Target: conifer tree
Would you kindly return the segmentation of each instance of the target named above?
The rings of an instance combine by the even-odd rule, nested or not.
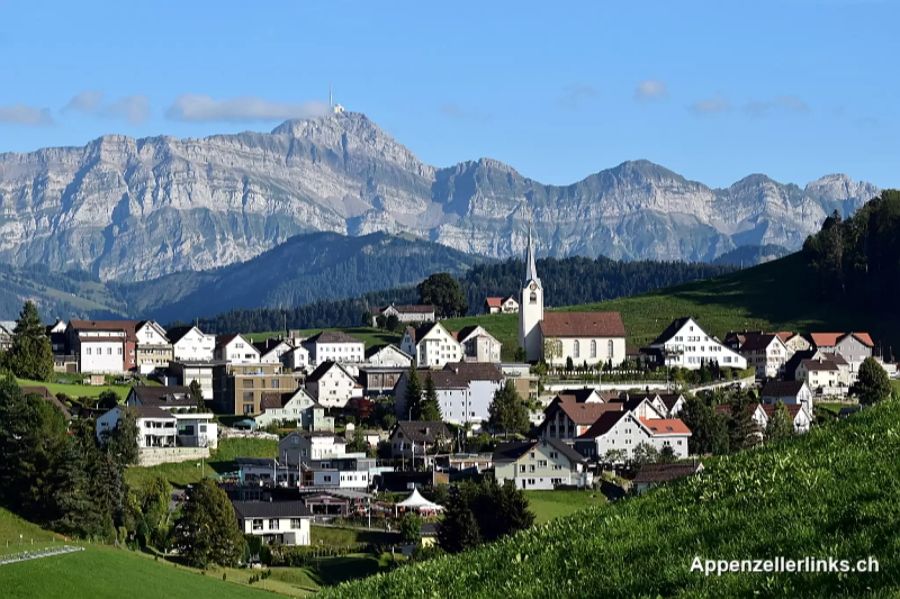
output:
[[[421,408],[420,420],[427,421],[442,421],[442,416],[436,390],[435,384],[430,373],[426,376],[425,385],[424,397]]]
[[[28,300],[23,307],[13,333],[12,342],[7,358],[8,366],[17,377],[42,381],[48,381],[53,371],[53,357],[50,342],[45,332],[44,326],[41,322],[36,305]]]
[[[408,372],[407,377],[407,383],[405,393],[405,398],[407,414],[405,415],[411,420],[419,420],[421,415],[422,407],[422,388],[415,365],[413,365]]]

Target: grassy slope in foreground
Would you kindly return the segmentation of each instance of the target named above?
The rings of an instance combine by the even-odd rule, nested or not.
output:
[[[650,343],[673,319],[687,315],[694,316],[707,332],[721,337],[730,330],[869,330],[875,337],[877,342],[897,348],[900,344],[900,317],[889,317],[860,310],[852,310],[822,302],[815,297],[815,282],[800,253],[779,260],[713,279],[698,281],[641,295],[591,304],[553,309],[568,310],[611,310],[621,312],[630,341],[636,348]],[[481,324],[502,342],[504,359],[511,359],[517,346],[517,315],[483,315],[449,320],[444,324],[455,330],[470,324]],[[547,296],[552,297],[552,289],[547,289]]]
[[[895,595],[900,592],[900,466],[900,402],[887,402],[846,420],[818,428],[806,435],[753,451],[711,460],[703,476],[655,490],[641,497],[587,509],[466,554],[444,557],[324,591],[323,597],[493,597],[671,596],[682,593],[694,596],[832,596]],[[689,571],[695,555],[705,559],[739,559],[816,556],[855,560],[874,555],[880,562],[879,574],[731,574],[711,578]]]

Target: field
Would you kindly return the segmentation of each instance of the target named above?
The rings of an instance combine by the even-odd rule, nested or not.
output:
[[[179,487],[198,481],[204,476],[208,477],[235,471],[233,460],[237,457],[274,457],[277,453],[277,442],[273,440],[234,438],[234,439],[220,439],[218,448],[214,451],[209,460],[180,462],[149,467],[131,466],[126,471],[126,480],[131,488],[140,489],[156,476],[162,476],[174,486]]]
[[[84,397],[97,397],[102,393],[109,390],[113,391],[119,396],[121,400],[125,399],[132,386],[118,385],[109,385],[95,386],[72,383],[43,382],[17,378],[16,381],[21,386],[44,386],[54,395],[61,393],[73,398]]]
[[[815,285],[799,253],[779,260],[713,279],[695,282],[642,295],[585,305],[558,308],[562,310],[604,310],[619,311],[622,315],[630,344],[638,348],[651,342],[674,319],[683,316],[693,316],[709,333],[722,337],[730,330],[791,330],[803,332],[813,330],[869,330],[877,341],[895,347],[900,346],[900,318],[844,309],[818,301],[812,294]],[[465,325],[478,324],[483,326],[502,342],[504,359],[511,359],[517,345],[517,315],[482,315],[449,320],[444,323],[454,331]]]
[[[24,520],[0,507],[0,554],[17,553],[54,545],[62,542],[62,536],[42,529],[38,526]]]
[[[900,591],[900,508],[900,462],[895,457],[900,449],[900,403],[888,401],[844,420],[813,429],[810,433],[755,450],[711,460],[701,476],[660,488],[632,499],[592,507],[461,555],[441,557],[373,578],[323,590],[322,597],[370,597],[441,596],[446,597],[537,596],[580,597],[590,593],[624,597],[686,596],[703,597],[744,596],[824,597],[829,596],[896,596]],[[695,556],[705,559],[734,560],[785,556],[860,560],[872,556],[880,561],[880,574],[852,573],[734,574],[708,577],[690,570]]]
[[[345,527],[327,526],[321,526],[313,525],[311,531],[312,544],[333,547],[346,547],[364,543],[383,544],[399,543],[400,541],[398,533],[363,530]]]
[[[536,515],[536,523],[541,524],[560,517],[569,515],[589,506],[605,503],[606,499],[601,493],[593,491],[563,490],[555,490],[553,491],[524,491],[529,503],[529,509]]]

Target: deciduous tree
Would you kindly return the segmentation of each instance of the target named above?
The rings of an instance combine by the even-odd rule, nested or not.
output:
[[[494,429],[503,431],[505,435],[512,433],[526,433],[529,426],[528,409],[516,390],[512,381],[508,379],[503,387],[497,390],[489,407],[489,423]]]
[[[212,479],[204,479],[190,487],[182,512],[175,525],[174,546],[191,567],[205,568],[212,564],[227,566],[235,566],[243,555],[245,543],[243,536],[238,527],[233,507],[225,492],[219,488]]]

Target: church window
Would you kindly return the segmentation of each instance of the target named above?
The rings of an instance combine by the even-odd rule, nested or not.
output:
[[[612,340],[608,340],[608,358],[612,360],[614,353],[614,345]]]
[[[579,358],[580,356],[580,343],[577,339],[574,342],[574,358]]]
[[[596,340],[591,340],[590,345],[590,357],[592,358],[596,358],[597,356],[597,344]]]
[[[530,300],[529,300],[531,304],[536,304],[537,302],[537,295],[535,291],[530,292]]]

